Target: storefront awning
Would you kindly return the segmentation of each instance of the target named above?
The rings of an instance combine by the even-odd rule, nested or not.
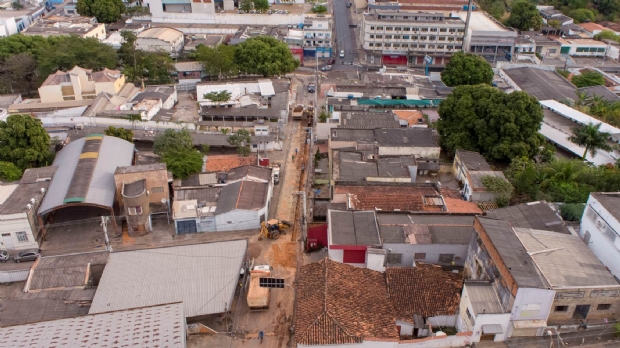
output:
[[[482,333],[486,335],[487,334],[502,334],[503,332],[502,326],[499,324],[488,324],[486,325],[482,325]]]

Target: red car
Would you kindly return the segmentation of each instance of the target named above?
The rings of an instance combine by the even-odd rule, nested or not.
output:
[[[332,65],[335,64],[335,60],[336,62],[335,58],[331,58],[328,62],[328,65]]]

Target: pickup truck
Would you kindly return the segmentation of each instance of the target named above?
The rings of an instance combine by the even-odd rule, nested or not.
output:
[[[273,184],[275,185],[279,183],[280,177],[280,171],[281,169],[280,164],[276,164],[272,166],[272,170]]]
[[[255,265],[250,272],[250,283],[247,296],[247,301],[250,311],[263,311],[269,309],[270,295],[271,288],[260,287],[260,278],[267,277],[271,277],[273,269],[270,265]]]
[[[292,118],[295,120],[300,120],[303,118],[304,112],[304,106],[302,105],[298,105],[294,107],[292,111]]]

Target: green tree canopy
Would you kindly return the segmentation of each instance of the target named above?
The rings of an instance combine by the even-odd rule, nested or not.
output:
[[[556,20],[549,20],[548,23],[548,25],[556,29],[560,29],[561,28],[561,24],[560,21]]]
[[[257,74],[265,77],[283,75],[291,72],[299,67],[299,61],[293,57],[288,45],[270,36],[259,36],[248,39],[236,46],[234,57],[234,61],[242,72],[249,74]]]
[[[453,87],[463,85],[491,84],[493,79],[494,74],[491,65],[483,58],[477,55],[469,53],[457,52],[451,58],[445,69],[441,74],[442,80],[447,86]]]
[[[258,11],[262,12],[266,12],[269,8],[269,1],[267,0],[254,0],[254,8]]]
[[[249,145],[251,141],[250,131],[244,129],[240,129],[228,137],[227,140],[230,145],[236,147],[239,154],[245,157],[249,155],[251,151]]]
[[[96,17],[99,22],[104,23],[110,23],[118,21],[126,10],[125,6],[121,0],[78,0],[76,6],[77,12],[83,16]]]
[[[201,62],[204,70],[207,75],[220,78],[225,77],[237,76],[239,73],[239,69],[234,61],[235,53],[235,46],[225,45],[218,45],[214,48],[201,45],[196,48],[196,60]]]
[[[204,94],[203,98],[217,104],[229,101],[231,97],[231,92],[230,92],[226,90],[221,90],[223,91],[217,91],[211,92]]]
[[[461,149],[480,152],[487,159],[493,161],[508,161],[516,157],[525,156],[530,158],[538,154],[544,138],[538,132],[543,116],[540,106],[536,99],[523,92],[515,92],[508,94],[490,86],[484,85],[456,87],[448,98],[440,104],[439,113],[440,119],[437,123],[441,146],[450,153],[455,153],[456,149]]]
[[[29,115],[9,115],[5,121],[0,122],[0,161],[13,163],[17,167],[22,170],[33,167],[41,166],[50,164],[52,156],[50,152],[50,137],[43,127],[41,121]]]
[[[509,17],[506,22],[509,26],[525,31],[532,30],[540,30],[542,24],[542,20],[541,16],[534,3],[530,2],[526,0],[519,0],[513,4],[511,13]]]
[[[572,18],[573,18],[575,23],[582,23],[588,21],[594,21],[596,18],[596,14],[591,10],[583,8],[578,8],[580,9],[575,9],[568,12],[568,16]]]
[[[173,61],[168,52],[147,52],[136,48],[136,35],[128,31],[123,31],[121,34],[125,41],[121,46],[118,53],[122,63],[124,73],[128,80],[134,82],[140,82],[147,81],[152,84],[164,84],[170,82],[171,73],[174,69]]]
[[[571,79],[572,83],[579,88],[584,87],[599,85],[604,85],[605,81],[604,77],[599,73],[595,71],[586,71],[578,75],[573,75]]]
[[[154,141],[153,148],[154,153],[160,156],[164,156],[167,152],[174,151],[179,151],[189,149],[193,149],[193,142],[190,131],[185,128],[178,130],[167,128],[163,134],[156,137]]]
[[[496,203],[501,207],[508,205],[512,196],[514,188],[508,181],[503,178],[488,175],[481,178],[481,181],[484,187],[490,192],[495,193],[496,197]]]
[[[174,178],[184,179],[193,174],[200,172],[202,169],[203,164],[202,155],[197,150],[185,148],[187,149],[170,150],[165,153],[162,159],[166,164],[168,170],[172,172]]]
[[[611,40],[618,42],[620,42],[620,36],[619,36],[612,31],[608,30],[603,30],[603,31],[595,35],[594,38],[596,40],[602,40],[606,39]]]
[[[134,17],[150,16],[151,14],[149,7],[147,7],[138,5],[136,6],[131,6],[126,8],[126,15],[131,18]]]
[[[15,10],[20,10],[24,8],[24,5],[18,0],[13,0],[11,4],[11,8]]]
[[[239,9],[246,12],[250,12],[251,11],[253,7],[253,3],[252,0],[242,0],[239,4]]]
[[[598,150],[612,151],[611,146],[606,142],[610,135],[611,134],[600,131],[601,123],[595,124],[591,123],[585,126],[572,129],[572,134],[569,138],[570,141],[580,146],[586,147],[581,159],[585,160],[588,152],[594,157]]]
[[[133,143],[133,138],[134,134],[133,130],[124,128],[117,128],[113,126],[109,126],[106,130],[105,128],[104,134],[109,136],[113,136],[127,141]]]
[[[10,162],[6,162],[0,161],[0,178],[9,182],[18,180],[22,177],[23,171],[12,163]]]
[[[328,10],[326,6],[324,5],[319,5],[321,4],[317,5],[312,8],[312,12],[314,13],[321,14],[326,13]]]

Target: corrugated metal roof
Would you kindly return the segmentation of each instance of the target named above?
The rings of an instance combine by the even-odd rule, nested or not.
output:
[[[85,254],[48,257],[42,257],[33,271],[29,289],[32,290],[44,289],[82,287],[86,285],[88,264],[92,266],[97,265],[105,265],[109,256],[109,252],[105,251]]]
[[[36,347],[42,348],[61,347],[86,347],[91,348],[124,346],[153,348],[157,347],[178,348],[186,347],[185,319],[183,315],[183,308],[181,303],[171,303],[171,304],[91,315],[74,318],[49,321],[31,324],[7,327],[0,329],[0,346],[17,348]]]
[[[231,308],[232,301],[239,277],[239,273],[244,260],[247,248],[247,240],[232,241],[141,250],[113,253],[110,256],[91,306],[90,314],[183,301],[185,317],[191,317],[225,312]]]
[[[331,243],[335,245],[365,245],[367,246],[380,245],[381,241],[377,227],[375,213],[374,211],[334,211],[330,210],[331,236]]]
[[[612,135],[616,134],[620,134],[620,129],[612,126],[595,118],[581,112],[570,107],[555,100],[543,100],[539,102],[543,107],[546,107],[563,116],[570,119],[579,124],[584,125],[591,124],[589,123],[597,124],[601,123],[600,131],[603,132],[609,133]]]
[[[530,228],[553,231],[566,234],[570,234],[563,221],[549,205],[546,201],[536,201],[498,209],[490,210],[485,213],[487,217],[508,221],[512,227]]]
[[[499,297],[490,282],[465,282],[465,288],[474,311],[473,315],[485,313],[486,314],[494,314],[505,313],[499,301]]]
[[[223,187],[220,193],[215,213],[216,215],[225,213],[236,209],[249,210],[257,210],[265,206],[269,184],[249,181],[239,181]]]
[[[275,95],[275,91],[271,80],[258,80],[259,89],[260,89],[261,96],[271,96]]]
[[[473,227],[467,226],[429,226],[429,232],[432,238],[432,244],[468,245],[469,244],[474,233]]]
[[[134,145],[119,138],[104,135],[99,150],[99,155],[96,160],[90,159],[82,161],[97,161],[92,169],[92,175],[90,179],[82,202],[92,204],[109,207],[113,206],[116,188],[114,180],[114,173],[117,167],[131,165],[134,152]],[[45,214],[57,207],[63,205],[74,176],[81,176],[85,174],[78,168],[79,158],[87,138],[81,138],[70,143],[56,155],[53,165],[58,167],[50,185],[49,189],[39,209],[39,214]]]

